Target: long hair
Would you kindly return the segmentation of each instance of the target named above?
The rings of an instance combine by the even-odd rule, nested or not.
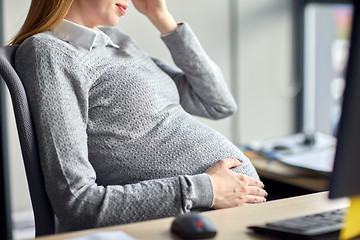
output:
[[[32,0],[30,8],[28,14],[24,23],[22,27],[11,43],[12,44],[19,44],[23,42],[27,38],[38,33],[46,31],[50,29],[61,22],[64,18],[69,10],[73,0]]]

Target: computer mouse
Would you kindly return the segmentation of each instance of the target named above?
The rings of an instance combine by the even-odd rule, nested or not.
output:
[[[210,238],[215,237],[217,231],[215,227],[211,221],[205,216],[198,212],[191,212],[186,214],[176,217],[171,226],[171,231],[183,239],[197,239]]]

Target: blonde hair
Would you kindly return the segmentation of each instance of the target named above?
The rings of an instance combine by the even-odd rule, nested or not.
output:
[[[22,27],[11,43],[12,44],[19,44],[23,42],[27,38],[38,33],[46,31],[50,29],[61,22],[64,18],[69,10],[73,0],[32,0],[30,8],[26,19]]]

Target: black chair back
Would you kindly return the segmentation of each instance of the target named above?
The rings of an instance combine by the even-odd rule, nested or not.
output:
[[[14,45],[15,46],[0,47],[0,76],[5,82],[9,90],[11,97],[21,148],[25,168],[35,220],[35,228],[36,236],[46,235],[55,233],[55,217],[45,190],[44,177],[41,168],[38,151],[37,141],[33,125],[29,106],[26,93],[22,82],[14,68],[14,58],[16,50],[18,46]]]

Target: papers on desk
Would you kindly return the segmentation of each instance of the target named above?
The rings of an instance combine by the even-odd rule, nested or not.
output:
[[[132,237],[121,231],[100,231],[91,234],[73,238],[67,239],[70,240],[105,240],[103,239],[110,240],[134,240],[136,239]]]
[[[317,171],[326,172],[331,172],[333,167],[333,160],[335,152],[335,148],[333,147],[327,147],[327,148],[319,150],[315,150],[304,152],[299,154],[287,155],[280,155],[279,158],[280,161],[289,165],[305,168]]]
[[[335,155],[336,139],[332,136],[320,133],[315,133],[315,141],[314,145],[308,146],[303,144],[305,136],[301,133],[292,135],[260,141],[255,141],[250,143],[245,147],[256,152],[270,159],[277,160],[286,164],[321,172],[328,173],[332,172],[334,157]]]

